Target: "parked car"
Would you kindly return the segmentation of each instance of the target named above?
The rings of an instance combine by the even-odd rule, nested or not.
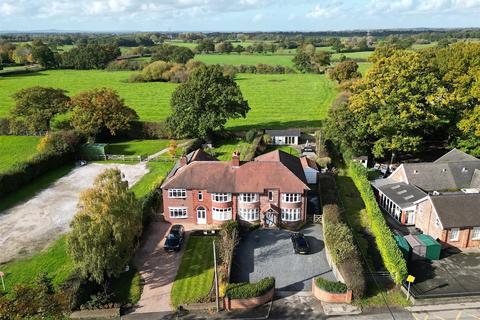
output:
[[[291,238],[294,250],[294,253],[301,254],[309,254],[310,252],[310,247],[308,242],[304,235],[301,233],[292,233]]]
[[[178,224],[172,226],[167,236],[166,235],[166,240],[164,246],[164,250],[168,252],[176,251],[180,251],[180,250],[185,238],[185,231],[183,226]]]

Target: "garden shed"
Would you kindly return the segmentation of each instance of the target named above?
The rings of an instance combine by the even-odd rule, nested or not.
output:
[[[80,148],[79,153],[82,160],[100,160],[105,158],[105,151],[107,144],[95,143],[92,143],[88,144],[83,144]]]
[[[394,238],[397,243],[398,246],[401,251],[403,256],[405,260],[408,260],[409,254],[410,256],[410,251],[411,249],[409,244],[406,239],[399,235],[394,235]]]
[[[441,244],[434,240],[431,236],[423,234],[421,234],[417,236],[419,240],[425,244],[426,248],[426,253],[425,257],[430,260],[438,260],[440,259],[441,249]]]
[[[412,260],[418,260],[423,258],[426,257],[426,249],[427,251],[426,245],[416,236],[411,234],[409,235],[404,236],[404,238],[408,243],[412,250]]]

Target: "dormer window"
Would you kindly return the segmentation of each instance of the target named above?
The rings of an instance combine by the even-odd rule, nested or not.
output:
[[[239,201],[245,203],[254,203],[259,201],[259,197],[257,193],[241,193],[239,196]]]
[[[444,173],[448,170],[445,168],[441,170],[443,171],[442,172]]]
[[[282,202],[287,203],[297,203],[301,201],[301,194],[297,193],[282,193]]]
[[[414,175],[415,174],[418,174],[418,170],[414,169],[416,170],[413,170]]]
[[[231,193],[212,193],[212,201],[221,203],[226,202],[232,201],[231,200]]]
[[[462,168],[462,172],[466,173],[467,171],[468,173],[468,169],[464,167]]]

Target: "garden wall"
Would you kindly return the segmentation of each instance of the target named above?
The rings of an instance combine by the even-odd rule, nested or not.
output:
[[[320,288],[316,285],[315,280],[316,279],[312,279],[312,294],[319,300],[324,302],[335,303],[345,303],[350,304],[352,301],[352,291],[348,289],[346,293],[331,293]]]
[[[262,305],[272,300],[275,292],[275,288],[273,286],[269,291],[262,295],[258,297],[249,298],[243,299],[232,299],[227,296],[224,299],[224,307],[226,310],[245,309],[254,308]]]

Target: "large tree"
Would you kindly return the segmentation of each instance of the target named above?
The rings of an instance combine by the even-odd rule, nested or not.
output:
[[[54,52],[47,46],[42,43],[32,47],[32,57],[34,61],[38,63],[44,68],[53,68],[57,66],[58,64]]]
[[[131,121],[138,119],[137,113],[132,109],[126,106],[123,99],[114,90],[106,88],[101,88],[83,92],[73,97],[71,101],[72,108],[71,117],[71,123],[75,130],[86,135],[92,139],[103,130],[107,130],[111,135],[115,135],[120,130],[129,128]]]
[[[65,91],[60,89],[56,89],[49,87],[44,87],[37,86],[23,89],[22,89],[13,95],[16,102],[15,106],[11,111],[11,113],[14,118],[18,117],[27,119],[30,127],[34,131],[45,131],[50,129],[50,120],[57,114],[65,113],[68,109],[69,97],[65,95]]]
[[[128,190],[128,182],[123,180],[121,172],[117,169],[107,169],[96,178],[93,187],[84,191],[81,195],[78,205],[79,209],[71,223],[71,231],[67,236],[67,250],[82,276],[104,285],[106,290],[106,281],[110,278],[119,276],[131,258],[142,230],[142,213],[140,204],[136,199],[134,193]]]
[[[358,65],[355,61],[349,60],[338,63],[334,68],[333,68],[329,70],[328,74],[330,78],[338,82],[339,83],[361,77],[361,73],[359,72],[358,71]]]
[[[172,113],[167,119],[167,124],[172,134],[177,137],[200,137],[205,138],[215,131],[223,128],[229,118],[234,118],[245,117],[250,108],[246,100],[244,100],[239,87],[232,77],[224,76],[221,66],[212,65],[210,66],[201,66],[193,71],[188,80],[177,88],[173,94],[171,99]]]
[[[190,48],[176,46],[165,44],[158,46],[154,48],[154,52],[152,55],[151,60],[154,61],[160,60],[162,61],[179,63],[186,64],[189,60],[194,58],[194,53]]]

